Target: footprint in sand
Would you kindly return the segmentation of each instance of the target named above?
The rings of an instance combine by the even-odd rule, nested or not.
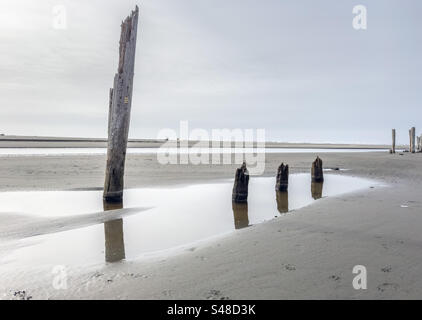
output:
[[[90,277],[93,278],[98,278],[103,276],[104,274],[100,272],[96,272]]]
[[[141,274],[129,273],[131,274],[127,274],[124,276],[128,276],[132,278],[141,278],[145,279],[149,277],[147,275]]]
[[[14,298],[18,300],[30,300],[32,299],[32,295],[31,297],[25,290],[19,290],[21,291],[17,291],[13,293]]]
[[[296,267],[294,265],[290,264],[282,264],[282,266],[283,266],[285,270],[290,271],[295,271],[296,269]]]
[[[392,268],[391,266],[387,266],[382,268],[381,267],[381,271],[387,273],[391,272]]]
[[[195,258],[201,260],[201,261],[205,261],[209,259],[208,258],[203,256],[195,256]]]
[[[162,294],[166,297],[171,297],[173,295],[173,291],[171,290],[165,290],[161,292],[163,293]]]
[[[206,298],[208,300],[229,300],[229,297],[223,295],[220,290],[213,290],[215,289],[211,290],[207,293]]]
[[[337,275],[332,275],[328,278],[335,281],[337,281],[341,280],[341,277]]]
[[[383,292],[387,290],[394,290],[394,291],[398,289],[399,287],[399,285],[395,283],[384,283],[382,284],[377,287],[378,291]]]

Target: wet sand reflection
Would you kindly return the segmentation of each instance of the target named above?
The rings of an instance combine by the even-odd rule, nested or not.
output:
[[[246,203],[238,203],[232,202],[232,206],[234,218],[234,221],[235,229],[241,229],[249,226],[248,209],[248,204]]]
[[[123,231],[123,219],[118,219],[110,221],[104,223],[105,245],[105,262],[117,262],[125,259],[125,249]],[[103,203],[104,211],[107,211],[121,209],[123,208],[123,203],[110,203],[105,202]]]
[[[288,204],[288,192],[286,191],[282,192],[280,191],[276,191],[277,210],[281,213],[286,213],[289,211]]]
[[[321,199],[322,197],[323,187],[323,183],[321,182],[312,182],[311,185],[311,190],[312,196],[314,200]]]

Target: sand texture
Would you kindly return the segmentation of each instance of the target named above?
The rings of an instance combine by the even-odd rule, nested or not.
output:
[[[1,266],[0,297],[7,299],[17,298],[14,293],[21,290],[34,299],[226,299],[415,299],[422,298],[422,199],[422,154],[389,154],[385,152],[343,153],[320,153],[325,168],[336,167],[350,170],[330,173],[368,178],[383,184],[354,193],[322,199],[309,206],[279,218],[206,241],[167,256],[144,258],[117,263],[75,267],[68,270],[68,287],[64,290],[53,289],[51,269],[29,268],[22,270],[8,270],[7,265]],[[72,190],[101,189],[104,182],[105,156],[69,155],[65,156],[50,156],[0,157],[0,191],[23,190]],[[233,177],[237,165],[159,165],[154,154],[128,154],[125,183],[128,188],[152,186],[166,186],[217,181]],[[78,227],[102,221],[95,215],[84,220],[32,221],[10,214],[1,214],[0,253],[14,248],[7,248],[7,238],[30,236],[37,232],[50,232],[58,224]],[[308,172],[316,154],[287,153],[283,154],[267,154],[265,176],[274,176],[281,162],[288,163],[291,173]],[[368,272],[368,290],[355,290],[352,285],[353,275],[352,270],[355,265],[365,265]]]

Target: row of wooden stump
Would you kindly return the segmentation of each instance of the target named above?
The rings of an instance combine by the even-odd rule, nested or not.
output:
[[[409,131],[409,150],[405,150],[405,152],[415,153],[420,152],[422,152],[422,135],[418,136],[416,136],[416,131],[415,127],[412,127]],[[392,128],[392,147],[389,152],[393,154],[396,153],[396,130]]]
[[[243,162],[242,166],[236,170],[235,178],[232,195],[232,201],[236,203],[242,203],[247,202],[248,195],[249,173],[246,166],[246,162]],[[275,190],[279,192],[286,192],[288,189],[289,167],[288,164],[281,163],[278,169],[276,177],[276,181]],[[311,168],[311,172],[312,182],[316,182],[320,183],[324,181],[323,172],[323,164],[321,159],[317,156],[316,160],[312,164]]]

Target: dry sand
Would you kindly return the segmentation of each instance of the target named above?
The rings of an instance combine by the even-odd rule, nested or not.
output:
[[[421,204],[422,154],[391,155],[386,152],[364,153],[320,153],[326,167],[339,167],[351,170],[332,173],[370,178],[386,185],[336,197],[328,197],[288,215],[207,241],[169,256],[134,260],[111,264],[102,264],[68,269],[68,288],[64,290],[53,290],[51,270],[43,269],[10,270],[0,276],[0,298],[13,298],[14,291],[23,290],[35,299],[105,299],[222,299],[378,299],[403,298],[420,299],[422,295],[422,215]],[[103,183],[105,156],[68,155],[55,156],[0,157],[0,187],[2,191],[15,190],[60,190],[101,188]],[[159,165],[152,154],[130,155],[127,162],[126,187],[161,186],[217,181],[221,178],[232,178],[236,165],[215,166],[207,165]],[[315,154],[310,153],[267,154],[265,176],[273,176],[281,160],[291,165],[291,172],[307,172]],[[365,265],[368,271],[368,290],[355,290],[352,285],[354,265]],[[29,221],[18,221],[14,222],[23,226]],[[3,235],[8,230],[6,225],[2,230]]]

